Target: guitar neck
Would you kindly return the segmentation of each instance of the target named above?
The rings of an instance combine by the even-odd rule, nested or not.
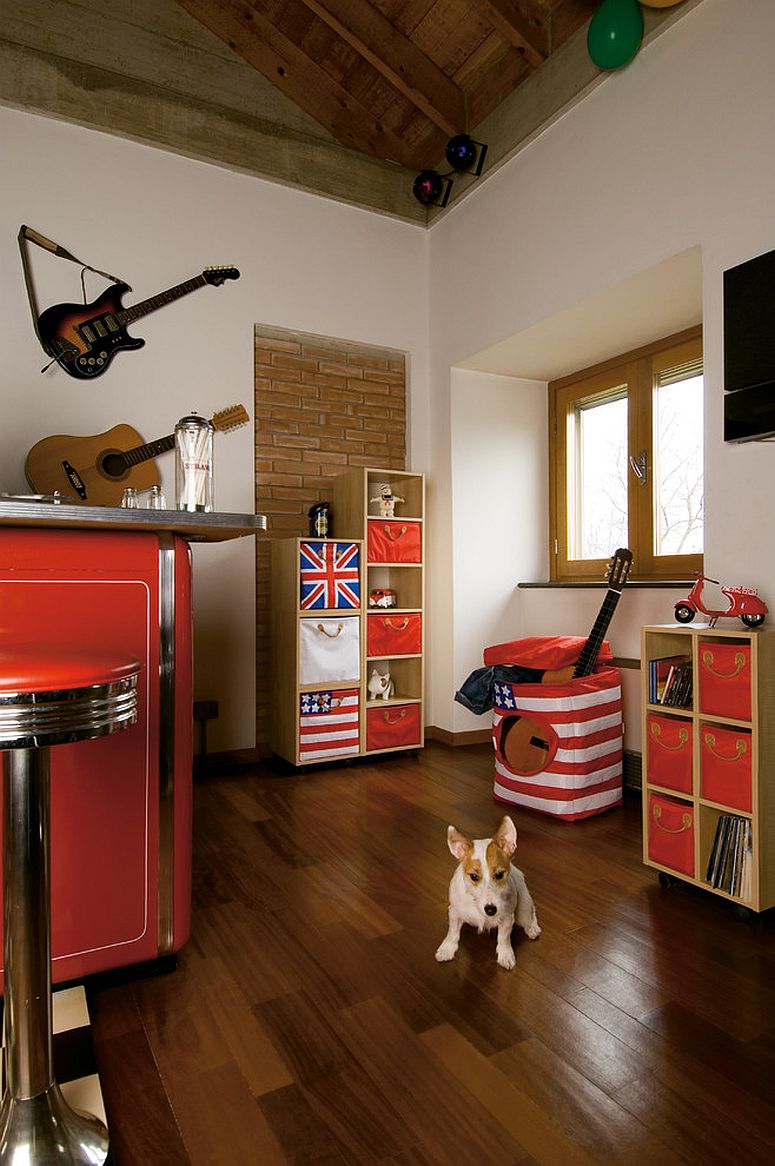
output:
[[[114,314],[122,325],[130,324],[140,318],[204,286],[207,282],[202,273],[188,280],[139,303],[129,308],[123,309]]]
[[[124,452],[120,455],[128,468],[134,466],[151,459],[174,448],[175,440],[174,435],[169,435],[155,441],[138,446]]]
[[[596,660],[620,596],[620,592],[609,588],[589,637],[586,641],[573,671],[573,677],[577,678],[590,675],[594,668]]]

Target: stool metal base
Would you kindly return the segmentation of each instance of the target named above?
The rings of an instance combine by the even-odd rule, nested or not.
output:
[[[64,1099],[58,1085],[54,1083],[43,1093],[28,1099],[15,1098],[6,1093],[0,1112],[0,1164],[33,1163],[37,1166],[102,1166],[107,1157],[109,1145],[108,1133],[105,1126],[98,1118],[73,1110]]]

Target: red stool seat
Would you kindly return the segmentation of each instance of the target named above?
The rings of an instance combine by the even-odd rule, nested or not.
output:
[[[0,693],[51,692],[84,688],[113,683],[135,674],[140,666],[136,658],[130,656],[118,657],[113,653],[95,651],[89,648],[66,650],[59,648],[45,648],[38,644],[5,646],[0,649]]]

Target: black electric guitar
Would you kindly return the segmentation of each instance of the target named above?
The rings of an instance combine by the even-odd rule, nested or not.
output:
[[[90,304],[60,304],[48,308],[37,319],[37,329],[43,348],[70,375],[79,379],[90,379],[100,375],[106,370],[115,354],[122,349],[138,349],[146,345],[143,339],[130,337],[125,326],[205,285],[220,286],[224,281],[238,279],[241,273],[234,267],[206,268],[200,275],[128,308],[122,307],[121,298],[130,289],[126,283],[119,283],[107,289]]]
[[[123,423],[103,433],[86,437],[55,435],[42,439],[28,452],[25,464],[25,474],[32,489],[41,494],[52,494],[56,491],[69,496],[78,504],[109,506],[119,506],[125,486],[132,486],[141,491],[159,483],[159,473],[153,459],[175,447],[174,433],[146,444],[138,431]],[[234,405],[215,413],[210,420],[217,431],[227,432],[247,424],[250,418],[244,405]]]
[[[575,664],[562,669],[545,671],[540,679],[542,684],[564,684],[575,678],[585,677],[593,672],[602,643],[630,571],[633,555],[628,548],[618,548],[613,556],[608,567],[608,588],[596,620]],[[500,750],[510,769],[517,774],[529,776],[542,772],[549,762],[550,745],[544,735],[544,730],[528,716],[508,715],[503,718],[500,728]]]

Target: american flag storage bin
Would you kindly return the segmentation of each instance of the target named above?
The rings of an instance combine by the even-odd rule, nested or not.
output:
[[[618,668],[605,663],[590,675],[561,684],[495,682],[492,733],[495,756],[494,798],[498,801],[521,805],[567,821],[588,817],[623,803],[622,778],[623,732],[621,680]],[[515,642],[513,662],[540,668],[540,654],[534,651],[537,641],[532,639],[530,658],[519,660],[519,641]],[[553,651],[557,640],[547,637],[550,660],[545,667],[561,667]],[[607,644],[600,657],[611,659]]]
[[[300,609],[305,610],[360,608],[360,548],[358,542],[306,541],[300,544]]]
[[[358,754],[360,749],[359,692],[357,688],[346,688],[303,693],[300,697],[299,720],[299,762],[325,761],[352,754]]]

